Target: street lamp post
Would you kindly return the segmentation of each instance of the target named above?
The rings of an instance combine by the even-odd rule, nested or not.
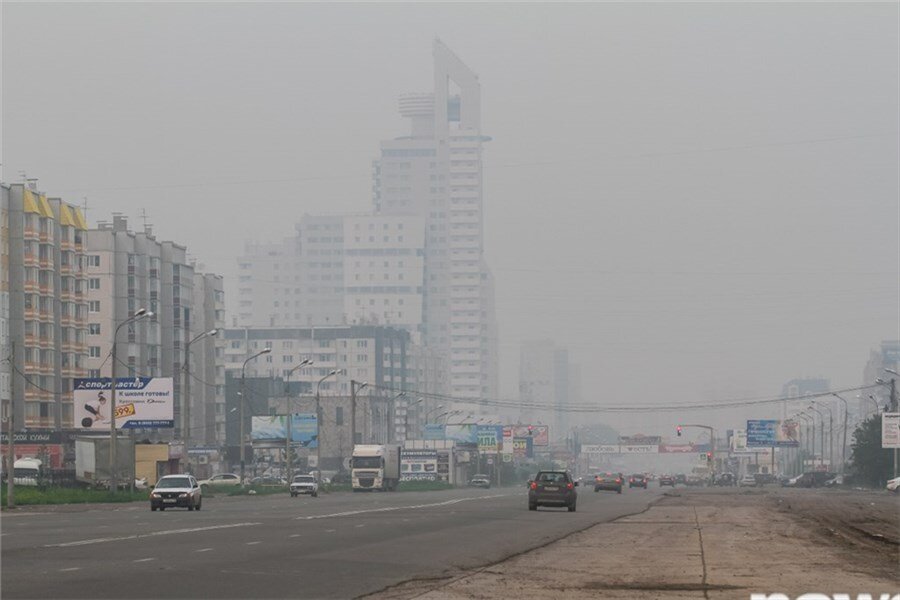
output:
[[[834,462],[834,432],[833,413],[830,407],[827,404],[823,403],[820,405],[827,410],[829,415],[829,432],[828,436],[829,446],[829,463],[833,468]]]
[[[819,415],[820,429],[820,465],[824,465],[824,414],[816,408],[811,404],[807,409],[812,411]]]
[[[351,395],[351,453],[352,455],[352,450],[356,443],[356,424],[357,402],[357,393],[364,388],[368,386],[368,382],[358,382],[352,379],[350,383]]]
[[[190,465],[190,459],[189,450],[191,443],[191,419],[190,415],[191,405],[191,384],[190,363],[190,348],[192,344],[206,337],[217,335],[219,329],[213,329],[201,333],[188,342],[185,348],[185,359],[182,368],[184,375],[184,383],[182,387],[184,391],[182,436],[185,447],[185,454],[188,459]]]
[[[846,441],[848,425],[848,402],[842,397],[836,393],[832,394],[843,403],[844,413],[841,452],[841,473],[844,473],[846,460]]]
[[[701,428],[709,431],[710,437],[710,457],[712,464],[712,474],[714,478],[716,472],[715,451],[715,435],[714,428],[708,425],[696,424],[681,424],[677,426],[681,428],[688,427],[692,427]]]
[[[315,396],[316,402],[316,415],[317,419],[316,423],[317,427],[316,444],[316,457],[317,481],[322,482],[321,447],[322,449],[321,426],[321,421],[322,419],[320,403],[320,384],[328,378],[337,374],[341,371],[336,369],[331,371],[326,375],[319,379],[317,383]]]
[[[244,486],[245,472],[245,454],[246,450],[245,437],[245,407],[246,403],[245,382],[245,373],[246,365],[252,360],[264,354],[269,354],[272,348],[268,347],[246,359],[243,363],[241,373],[241,392],[240,415],[240,471],[241,485]]]
[[[890,408],[892,412],[897,412],[898,408],[898,399],[896,389],[896,383],[895,378],[890,378]],[[898,463],[900,463],[900,449],[894,447],[893,458],[893,474],[895,478],[898,476]],[[885,368],[884,371],[896,376],[900,376],[900,373],[893,369]]]
[[[153,318],[154,314],[152,311],[148,311],[144,308],[140,308],[132,316],[125,320],[116,327],[113,338],[112,347],[111,387],[110,412],[110,448],[109,452],[110,474],[110,491],[114,493],[118,490],[117,461],[117,441],[116,418],[116,370],[118,358],[117,357],[117,341],[119,330],[124,326],[128,324],[133,323],[145,317]]]
[[[289,370],[285,377],[286,420],[286,438],[285,461],[285,468],[286,478],[290,483],[292,476],[292,458],[291,454],[292,438],[292,428],[293,420],[292,399],[289,393],[288,384],[290,377],[294,372],[303,367],[312,365],[313,361],[309,359],[305,359],[296,366]]]

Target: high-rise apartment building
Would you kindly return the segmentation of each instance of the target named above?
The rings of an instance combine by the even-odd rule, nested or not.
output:
[[[237,327],[298,327],[375,324],[403,327],[444,362],[446,392],[472,401],[497,395],[497,334],[494,310],[493,280],[483,257],[482,145],[487,139],[480,131],[480,85],[476,75],[439,41],[434,44],[435,92],[401,96],[399,112],[410,120],[410,134],[381,142],[381,154],[374,163],[374,215],[304,216],[296,226],[296,235],[279,243],[248,244],[239,262]],[[450,92],[451,84],[459,88],[459,94]]]
[[[30,184],[13,184],[3,187],[3,205],[5,209],[4,259],[5,305],[8,298],[8,346],[14,353],[15,375],[9,378],[9,398],[15,399],[14,418],[20,429],[53,429],[72,428],[72,379],[85,376],[87,315],[85,267],[85,221],[79,208],[40,193]]]
[[[885,340],[880,343],[880,348],[871,350],[863,374],[863,385],[872,385],[878,379],[888,382],[891,378],[898,379],[895,375],[885,371],[886,368],[895,371],[900,371],[900,340]],[[862,421],[876,413],[876,404],[879,412],[883,411],[885,406],[889,407],[891,402],[889,385],[881,385],[871,390],[861,393],[857,409]],[[900,388],[900,380],[895,385]],[[900,396],[900,389],[896,393]]]
[[[219,275],[195,272],[193,290],[193,314],[191,333],[193,341],[188,350],[191,354],[188,371],[183,374],[184,383],[189,386],[192,400],[190,415],[191,445],[217,448],[225,445],[225,371],[224,367],[226,342],[224,338],[225,316],[223,277]],[[199,337],[202,333],[216,330],[216,334]]]
[[[7,417],[7,411],[10,406],[11,390],[11,375],[12,371],[10,363],[4,360],[10,355],[9,334],[9,244],[9,186],[2,185],[0,196],[0,407],[3,419]]]
[[[454,396],[474,399],[495,396],[497,391],[497,332],[494,310],[493,281],[483,256],[483,224],[482,146],[489,138],[481,134],[480,85],[477,76],[443,43],[436,39],[433,46],[435,87],[433,92],[401,96],[399,112],[411,122],[409,135],[381,142],[381,156],[374,162],[374,202],[376,215],[417,215],[425,220],[423,306],[423,331],[425,344],[447,355],[450,391]],[[452,84],[459,93],[450,93]]]
[[[546,408],[523,408],[518,417],[520,422],[527,424],[541,423],[550,426],[550,435],[552,440],[560,441],[565,439],[572,424],[571,416],[565,409],[569,405],[577,401],[577,396],[580,392],[580,367],[570,364],[568,350],[555,345],[551,339],[524,342],[521,348],[519,386],[522,403],[548,407]]]
[[[185,347],[198,334],[224,325],[224,296],[220,276],[197,274],[184,246],[168,241],[159,241],[149,228],[136,232],[128,229],[127,218],[115,214],[111,223],[104,222],[87,232],[88,374],[93,377],[109,377],[112,373],[111,350],[115,329],[142,307],[155,315],[122,327],[117,340],[116,376],[173,377],[175,431],[147,431],[162,438],[182,439]],[[191,400],[192,444],[208,441],[206,435],[217,431],[224,441],[224,414],[216,416],[216,410],[224,411],[223,355],[215,350],[215,342],[203,339],[193,346]],[[213,429],[206,429],[211,413]]]

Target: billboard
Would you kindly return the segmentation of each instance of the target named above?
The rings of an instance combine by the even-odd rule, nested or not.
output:
[[[581,444],[581,453],[586,454],[616,454],[620,453],[619,444],[609,444],[591,445]]]
[[[401,463],[401,472],[400,477],[401,481],[436,481],[438,478],[438,453],[434,450],[402,450],[400,455]]]
[[[658,453],[658,445],[644,444],[622,444],[620,447],[622,454],[654,454]]]
[[[533,458],[533,439],[529,437],[513,437],[513,455],[517,458]]]
[[[533,446],[549,446],[549,426],[545,425],[531,425],[531,435],[529,435],[529,425],[517,425],[512,427],[513,431],[513,437],[519,437],[523,438],[528,437],[533,438]]]
[[[162,378],[131,377],[117,379],[115,421],[117,429],[150,428],[174,428],[174,414],[173,381],[172,377]],[[75,378],[73,383],[74,424],[83,429],[108,430],[110,426],[111,378]]]
[[[646,436],[642,434],[638,434],[631,436],[619,436],[619,443],[622,445],[649,446],[657,446],[661,444],[661,436]]]
[[[286,429],[287,417],[283,415],[275,416],[252,416],[251,421],[251,439],[253,443],[286,443]],[[317,427],[315,413],[307,414],[294,414],[292,420],[291,438],[292,444],[313,448],[317,448]]]
[[[766,420],[748,420],[746,432],[748,448],[771,447],[795,447],[799,445],[798,439],[799,427],[796,421],[790,420],[782,421],[771,419]]]
[[[503,442],[503,436],[504,430],[503,426],[497,425],[479,425],[476,430],[477,436],[477,440],[479,451],[483,453],[494,454],[500,451],[500,448]]]
[[[462,424],[449,424],[445,426],[446,435],[446,439],[454,440],[458,443],[462,443],[477,444],[477,426],[472,423],[464,423]]]
[[[442,424],[432,423],[424,425],[423,439],[428,440],[441,440],[445,439],[445,426]]]
[[[882,414],[882,448],[900,448],[900,413],[894,412],[886,412]]]

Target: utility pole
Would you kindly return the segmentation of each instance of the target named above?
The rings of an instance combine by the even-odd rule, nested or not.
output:
[[[840,456],[841,462],[841,473],[845,473],[846,451],[846,441],[848,425],[848,404],[846,400],[834,392],[833,395],[843,402],[844,412],[843,428],[842,437],[841,452]]]
[[[351,379],[350,385],[351,393],[351,452],[356,443],[356,431],[357,395],[358,391],[368,386],[368,382],[363,382],[361,383]]]
[[[11,393],[8,407],[7,422],[8,426],[8,430],[7,481],[7,508],[15,508],[14,487],[15,440],[14,415],[14,407],[13,396]],[[15,343],[11,341],[11,350],[8,359],[11,372],[15,370]]]
[[[895,378],[890,378],[890,403],[892,412],[898,412],[898,401],[896,393],[896,383]],[[894,447],[893,458],[893,473],[894,477],[898,477],[898,455],[900,455],[900,449]]]

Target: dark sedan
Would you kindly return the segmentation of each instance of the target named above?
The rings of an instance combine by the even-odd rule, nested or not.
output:
[[[541,471],[536,475],[535,479],[529,482],[528,503],[529,510],[537,510],[538,506],[552,506],[567,507],[569,512],[576,512],[577,492],[575,488],[578,484],[567,471]]]
[[[668,486],[675,487],[675,477],[668,475],[662,475],[659,479],[659,487]]]
[[[594,490],[596,492],[603,490],[615,491],[620,494],[622,493],[623,479],[622,475],[618,473],[607,472],[595,475]]]
[[[648,485],[647,478],[642,474],[633,474],[629,479],[629,488],[638,487],[642,488],[647,489]]]

